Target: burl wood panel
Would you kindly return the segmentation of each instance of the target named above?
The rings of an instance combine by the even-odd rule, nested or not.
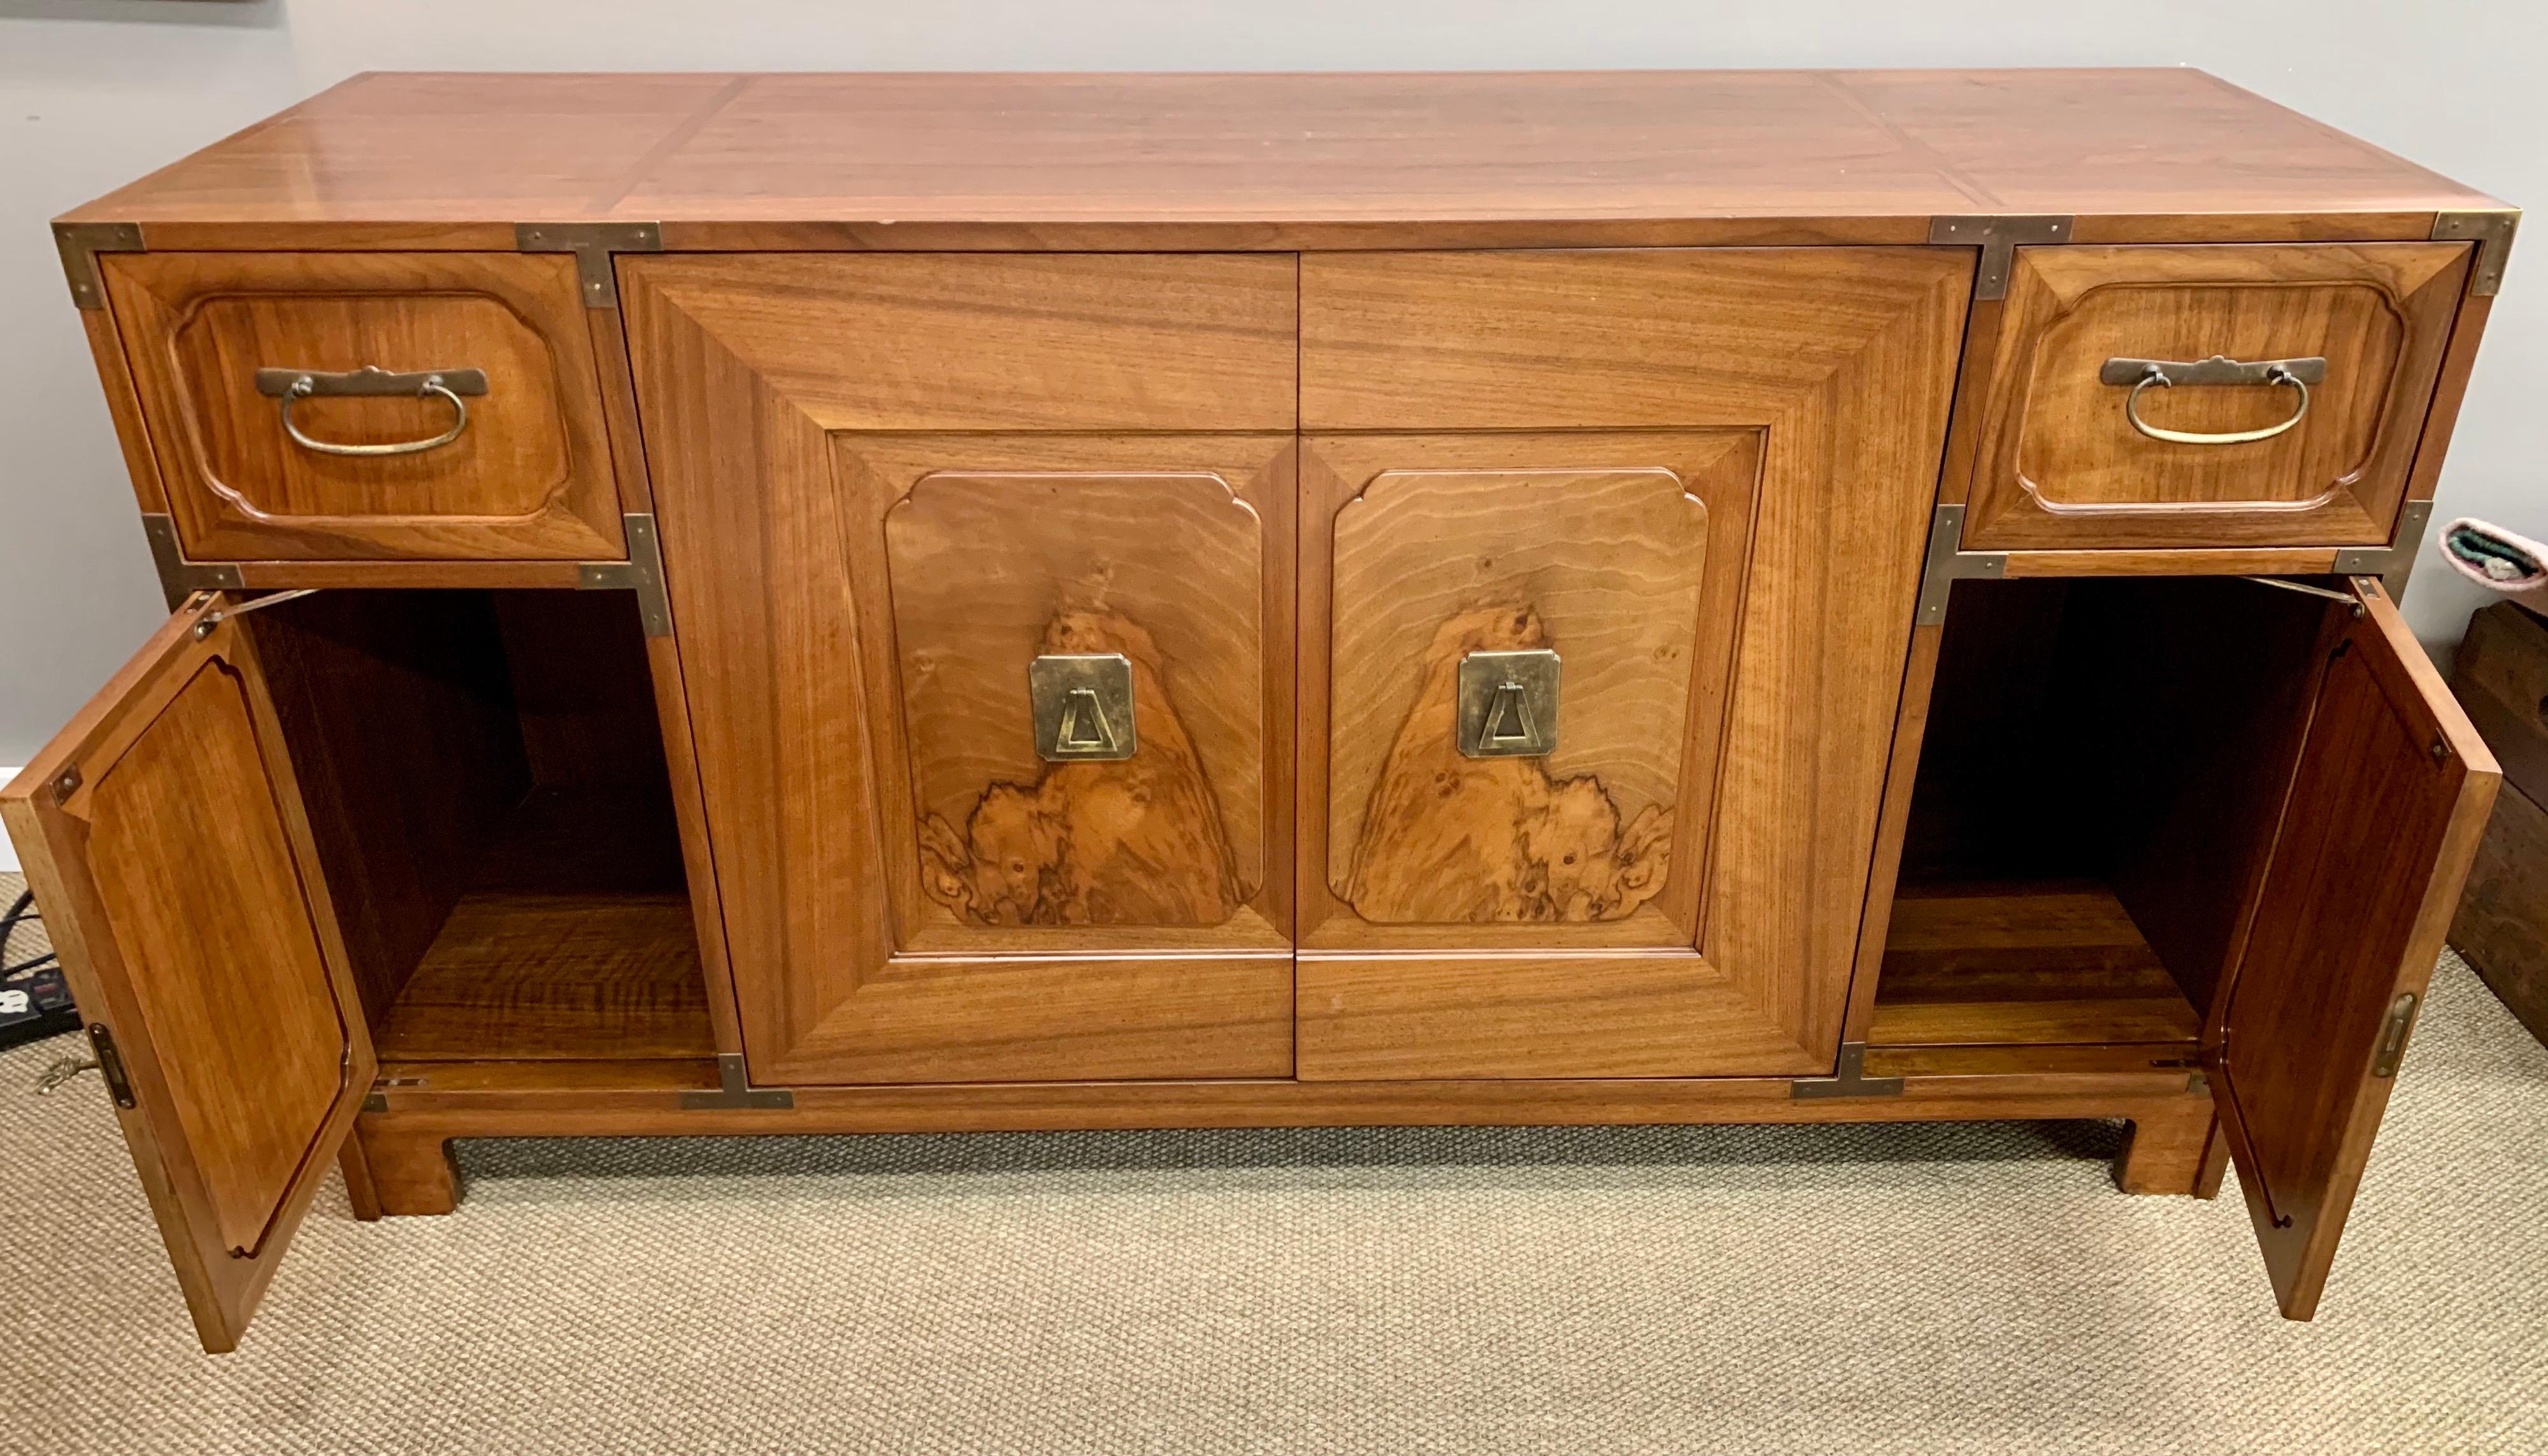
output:
[[[884,512],[885,551],[919,833],[923,892],[952,919],[979,925],[1214,926],[1227,921],[1264,881],[1263,522],[1219,475],[934,474],[924,476]],[[1046,763],[1035,745],[1026,665],[1041,654],[1121,653],[1132,662],[1136,756],[1120,762]]]
[[[1138,433],[1253,424],[1288,431],[1293,415],[1293,264],[1289,258],[650,258],[625,261],[621,278],[699,764],[745,1046],[757,1080],[796,1083],[1289,1074],[1291,1068],[1289,880],[1277,874],[1223,926],[1076,927],[1057,945],[1052,927],[945,924],[920,890],[917,810],[900,693],[884,512],[925,475],[1218,476],[1264,523],[1257,601],[1265,658],[1262,742],[1267,763],[1289,762],[1293,449],[1288,437]],[[1268,793],[1263,864],[1290,864],[1289,816]],[[930,422],[1011,432],[942,437],[881,432]]]
[[[2224,1122],[2278,1300],[2293,1320],[2313,1315],[2395,1077],[2372,1076],[2373,1055],[2395,997],[2424,992],[2500,779],[2496,763],[2376,583],[2357,578],[2367,612],[2333,628],[2312,722],[2241,956],[2206,1037]]]
[[[201,595],[178,613],[0,796],[0,803],[86,1019],[111,1028],[137,1104],[119,1116],[206,1348],[231,1348],[350,1125],[376,1064],[288,757],[254,653],[235,622],[209,617],[228,599]]]
[[[1320,466],[1361,489],[1333,517],[1327,872],[1331,889],[1362,920],[1385,924],[1623,921],[1662,892],[1670,873],[1695,675],[1714,669],[1701,697],[1720,707],[1734,622],[1730,610],[1701,621],[1713,495],[1746,521],[1758,464],[1757,436],[1731,431],[1718,437],[1576,441],[1578,454],[1618,463],[1580,469],[1436,467],[1475,442],[1397,437],[1317,439],[1308,446]],[[1466,653],[1549,647],[1563,659],[1557,753],[1545,758],[1467,758],[1457,742],[1456,677]],[[1741,559],[1731,551],[1719,568],[1740,579]],[[1414,462],[1423,468],[1371,470],[1376,462]]]
[[[1971,406],[1984,416],[1964,540],[1975,549],[2385,543],[2391,536],[2462,289],[2471,248],[2457,242],[2218,247],[2041,247],[2019,248],[1988,381]],[[2227,445],[2172,443],[2141,436],[2125,417],[2129,388],[2100,382],[2107,358],[2200,361],[2218,355],[2245,361],[2323,356],[2328,365],[2304,420],[2273,439]],[[2286,386],[2184,386],[2144,391],[2138,410],[2155,427],[2210,433],[2265,428],[2294,415],[2298,395]]]
[[[112,255],[103,267],[179,532],[192,559],[614,558],[625,553],[596,365],[571,257],[542,254],[162,254]],[[279,405],[253,387],[260,367],[345,372],[369,366],[395,372],[473,368],[487,372],[487,394],[466,400],[468,424],[451,443],[415,454],[347,458],[307,449],[287,438]],[[314,397],[294,404],[294,423],[312,439],[352,445],[430,439],[451,424],[450,405],[440,399]]]
[[[1421,449],[1372,452],[1320,432],[1305,443],[1302,617],[1300,1075],[1320,1078],[1799,1073],[1830,1068],[1846,998],[1970,277],[1969,255],[1920,249],[1313,255],[1303,258],[1302,410],[1306,427],[1420,437]],[[1336,896],[1331,814],[1339,706],[1331,654],[1346,640],[1330,579],[1348,502],[1385,470],[1633,472],[1669,469],[1706,501],[1709,530],[1665,890],[1626,920],[1439,926],[1373,925]],[[1756,482],[1727,491],[1693,441],[1743,435]],[[1417,643],[1402,683],[1417,677],[1424,643]]]

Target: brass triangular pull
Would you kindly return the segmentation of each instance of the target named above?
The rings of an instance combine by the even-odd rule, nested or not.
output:
[[[1111,750],[1115,742],[1114,734],[1106,719],[1099,695],[1093,688],[1075,687],[1068,690],[1055,733],[1054,753],[1066,753]]]
[[[1497,686],[1486,713],[1476,748],[1482,751],[1507,746],[1532,744],[1537,738],[1525,688],[1521,682],[1507,680]]]

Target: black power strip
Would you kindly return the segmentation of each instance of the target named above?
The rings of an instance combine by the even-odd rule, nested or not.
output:
[[[16,962],[7,961],[9,944],[20,926],[42,923],[35,909],[32,891],[21,893],[0,919],[0,1049],[75,1030],[82,1024],[55,956],[49,951]]]

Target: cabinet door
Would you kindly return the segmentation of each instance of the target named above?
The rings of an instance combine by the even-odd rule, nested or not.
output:
[[[756,1080],[794,1084],[1284,1075],[1291,1073],[1290,687],[1295,498],[1294,260],[1280,257],[913,255],[633,259],[624,276],[648,445],[747,1053]]]
[[[1831,1069],[1870,860],[1970,275],[1970,255],[1924,249],[1653,250],[1310,255],[1303,260],[1299,1074],[1305,1078],[1781,1075]]]
[[[226,596],[192,598],[4,792],[0,804],[114,1092],[120,1121],[206,1349],[233,1348],[372,1082],[376,1062],[288,758],[255,655]]]
[[[2206,1052],[2226,1132],[2279,1303],[2288,1317],[2307,1320],[2316,1307],[2415,1016],[2483,831],[2500,778],[2495,762],[2375,581],[2356,580],[2363,610],[2330,629],[2306,737],[2241,953],[2213,1012]]]

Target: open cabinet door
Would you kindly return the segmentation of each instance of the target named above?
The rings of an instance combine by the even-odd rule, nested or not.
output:
[[[2305,739],[2240,956],[2207,1030],[2206,1063],[2279,1305],[2287,1317],[2303,1320],[2314,1314],[2404,1050],[2490,810],[2500,776],[2494,760],[2374,579],[2357,577],[2358,613],[2336,608],[2321,644],[2321,673]]]
[[[67,974],[204,1346],[216,1353],[233,1348],[328,1165],[338,1152],[374,1074],[375,1059],[273,708],[244,627],[227,596],[195,595],[0,796],[0,806]]]

